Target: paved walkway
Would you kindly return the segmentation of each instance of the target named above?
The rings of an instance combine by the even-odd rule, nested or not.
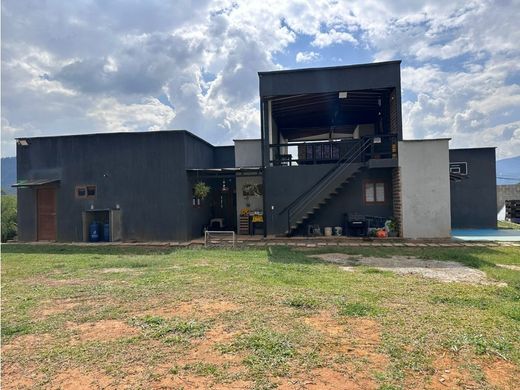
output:
[[[293,247],[306,247],[310,248],[325,247],[435,247],[520,247],[520,242],[488,241],[458,241],[449,239],[429,240],[407,240],[400,238],[372,238],[334,237],[293,237],[289,238],[283,237],[237,236],[236,243],[237,247],[262,247],[278,245],[283,245]],[[204,247],[204,239],[201,238],[187,242],[109,242],[89,243],[85,242],[73,243],[59,243],[39,242],[27,243],[34,245],[67,245],[90,246],[129,246],[152,247],[193,248],[197,248]],[[231,245],[231,241],[221,240],[214,242],[215,246],[220,245]]]
[[[452,230],[452,234],[453,238],[457,240],[470,241],[497,241],[516,242],[520,242],[520,230],[506,229],[458,229],[456,230]]]

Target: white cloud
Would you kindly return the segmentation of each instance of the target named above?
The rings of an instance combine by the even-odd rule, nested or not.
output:
[[[295,59],[297,63],[302,63],[315,61],[319,59],[320,58],[320,54],[316,52],[310,51],[306,52],[298,52],[296,55]]]
[[[404,101],[403,106],[403,121],[404,133],[407,138],[440,137],[453,137],[452,146],[460,147],[481,146],[498,146],[498,157],[504,157],[518,155],[519,136],[518,125],[520,121],[520,112],[516,109],[520,104],[520,86],[516,84],[507,85],[508,72],[503,69],[513,69],[514,65],[498,68],[493,61],[489,61],[478,67],[471,67],[463,71],[453,72],[443,71],[439,68],[428,65],[416,68],[408,67],[403,68],[403,89],[417,94],[417,99]]]
[[[127,104],[122,104],[113,98],[105,98],[97,101],[94,106],[86,115],[100,123],[99,128],[105,129],[110,132],[118,132],[141,131],[146,130],[150,131],[166,129],[175,116],[174,110],[169,107],[162,104],[156,99],[151,98],[143,100],[141,103]]]
[[[348,46],[375,60],[403,58],[403,120],[406,135],[415,137],[452,136],[456,145],[475,146],[488,142],[498,145],[500,156],[518,154],[518,121],[520,62],[520,30],[516,28],[520,4],[517,0],[495,2],[490,0],[387,1],[371,0],[336,1],[315,0],[236,2],[232,0],[164,2],[160,0],[63,2],[58,0],[25,2],[2,1],[2,154],[14,153],[13,134],[29,135],[168,128],[186,128],[218,144],[230,142],[232,138],[259,135],[258,88],[257,72],[283,68],[287,64],[276,62],[277,54],[284,54],[300,63],[317,59],[324,63],[336,63],[328,56],[348,58],[343,49]],[[311,44],[294,50],[291,45],[303,39]]]
[[[324,33],[320,32],[316,34],[314,39],[311,43],[311,45],[319,48],[323,48],[329,46],[346,42],[349,42],[353,44],[358,44],[357,40],[349,33],[345,32],[337,31],[334,28],[329,31]]]

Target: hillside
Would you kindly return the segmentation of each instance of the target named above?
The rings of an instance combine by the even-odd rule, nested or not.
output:
[[[16,194],[16,189],[10,186],[16,182],[16,157],[8,157],[6,158],[1,158],[1,189],[9,194]]]
[[[520,183],[520,156],[499,160],[498,160],[496,164],[497,184],[513,184]]]

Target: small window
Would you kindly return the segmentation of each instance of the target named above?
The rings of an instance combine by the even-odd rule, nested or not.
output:
[[[83,185],[81,186],[76,186],[76,188],[75,192],[76,198],[94,198],[96,195],[96,186],[94,185],[89,185],[85,186]]]
[[[86,189],[87,197],[91,198],[96,196],[96,186],[90,185],[92,186],[86,186]]]
[[[364,185],[364,197],[365,203],[383,203],[386,201],[385,196],[385,182],[366,182]]]
[[[85,198],[87,193],[86,188],[87,187],[79,186],[77,187],[76,188],[76,197],[79,198]]]

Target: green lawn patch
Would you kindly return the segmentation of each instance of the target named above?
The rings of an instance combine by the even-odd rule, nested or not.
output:
[[[257,388],[274,388],[283,383],[303,386],[314,381],[324,387],[337,388],[334,378],[342,383],[352,381],[383,389],[426,388],[439,368],[434,365],[438,359],[449,359],[474,382],[463,384],[475,388],[500,388],[481,367],[508,367],[495,375],[520,377],[520,272],[499,267],[495,264],[520,265],[520,248],[510,247],[443,248],[369,247],[294,249],[282,246],[247,250],[172,249],[167,247],[128,247],[6,244],[2,246],[2,357],[4,366],[12,370],[3,378],[3,386],[14,388],[23,380],[32,388],[46,388],[65,370],[76,369],[85,375],[98,372],[113,387],[148,388],[171,382],[178,387],[186,384],[209,388],[218,383],[241,388],[246,382]],[[360,259],[364,257],[413,256],[417,258],[459,262],[482,271],[490,278],[507,286],[441,282],[411,275],[402,276],[364,266],[344,270],[339,265],[325,262],[308,256],[328,252],[346,253]],[[82,339],[78,329],[85,331],[104,323],[112,323],[111,338]],[[459,386],[448,382],[448,388]]]

